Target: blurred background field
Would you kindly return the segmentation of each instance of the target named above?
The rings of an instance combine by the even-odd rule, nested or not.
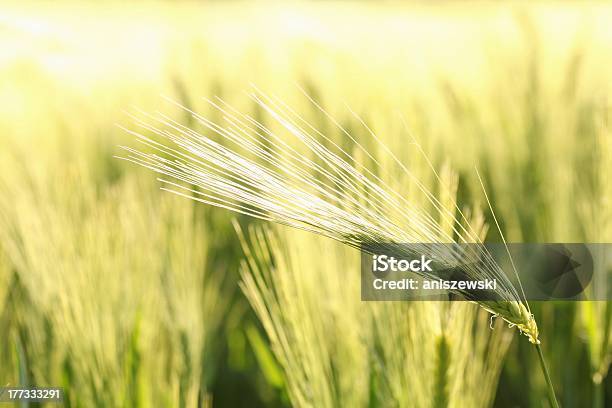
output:
[[[66,406],[416,406],[421,407],[546,406],[544,383],[532,347],[500,322],[490,331],[487,317],[470,305],[359,303],[358,253],[331,241],[277,228],[269,232],[243,218],[239,220],[247,235],[241,244],[228,211],[208,208],[160,191],[153,174],[118,160],[119,145],[134,145],[134,137],[116,125],[132,128],[131,110],[161,111],[193,127],[193,120],[162,97],[168,97],[214,120],[218,117],[203,98],[220,97],[242,111],[266,119],[246,94],[254,86],[283,100],[331,138],[347,145],[346,137],[302,95],[301,88],[323,106],[334,119],[365,144],[371,136],[352,115],[353,110],[431,190],[440,195],[428,168],[409,143],[414,135],[438,169],[447,169],[447,179],[461,206],[491,222],[473,166],[478,166],[509,242],[612,242],[611,131],[612,4],[601,2],[404,2],[272,3],[248,2],[8,3],[0,8],[0,384],[60,386],[66,390]],[[609,302],[533,304],[560,403],[567,407],[612,405],[612,386],[608,376],[612,309]],[[390,182],[411,200],[413,193],[389,160]],[[332,270],[311,261],[322,253],[338,267]],[[497,241],[500,236],[490,227],[487,239]],[[251,264],[240,264],[250,246]],[[270,245],[254,245],[266,235]]]

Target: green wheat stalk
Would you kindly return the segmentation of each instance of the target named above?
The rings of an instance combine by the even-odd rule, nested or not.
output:
[[[153,152],[146,152],[123,146],[129,155],[123,158],[167,176],[159,179],[164,185],[163,189],[194,200],[260,219],[305,230],[331,238],[350,246],[363,249],[382,242],[391,244],[412,243],[454,242],[453,232],[465,242],[481,242],[472,230],[462,224],[463,214],[457,207],[459,218],[450,231],[445,231],[435,220],[389,186],[380,175],[385,171],[374,156],[332,118],[327,116],[354,145],[355,150],[379,167],[377,173],[371,170],[331,139],[318,130],[280,100],[257,91],[249,95],[273,123],[276,130],[236,110],[218,98],[209,102],[223,117],[223,126],[208,119],[176,103],[181,108],[191,114],[194,120],[212,135],[207,136],[184,125],[161,113],[153,115],[140,112],[143,118],[133,117],[141,131],[126,130],[134,135]],[[497,279],[496,299],[487,301],[475,300],[481,307],[515,327],[539,348],[538,327],[525,299],[521,297],[504,272],[487,252],[477,254],[485,260],[465,266],[465,273],[472,279]],[[382,149],[417,187],[435,209],[445,211],[440,202],[379,139],[361,119],[357,118],[370,134],[378,149]],[[557,406],[547,372],[543,365],[549,387],[551,404]],[[323,113],[328,114],[311,99]]]

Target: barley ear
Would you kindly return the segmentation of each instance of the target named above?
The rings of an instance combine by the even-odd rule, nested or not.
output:
[[[526,335],[532,344],[540,344],[538,328],[535,319],[522,302],[508,301],[484,301],[482,302],[478,302],[481,306],[494,315],[502,318],[512,326],[516,326],[522,334]]]

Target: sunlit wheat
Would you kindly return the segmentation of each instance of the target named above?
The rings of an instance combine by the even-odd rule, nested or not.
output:
[[[189,112],[210,136],[191,129],[161,113],[134,118],[141,130],[132,132],[153,151],[147,152],[125,147],[129,154],[125,159],[147,167],[168,177],[160,179],[164,184],[164,189],[195,200],[257,218],[302,229],[335,239],[350,246],[367,250],[370,245],[381,244],[454,242],[453,232],[464,242],[478,242],[473,233],[462,224],[463,220],[451,224],[451,231],[444,231],[430,215],[413,205],[410,200],[390,188],[376,172],[358,164],[352,155],[312,126],[283,102],[257,91],[250,96],[278,127],[276,131],[247,115],[240,113],[219,99],[210,103],[223,115],[224,125],[217,124],[194,112]],[[498,281],[497,300],[477,302],[485,309],[514,325],[534,343],[538,343],[538,329],[533,317],[506,275],[487,253],[483,251],[483,262],[465,264],[465,272],[473,279],[493,278]],[[405,177],[412,179],[419,189],[435,208],[444,210],[439,201],[411,174],[406,165],[395,159]],[[336,123],[345,136],[376,165],[376,157]],[[396,158],[391,150],[378,143],[384,154]],[[373,140],[378,141],[377,136],[362,122]],[[211,136],[222,137],[222,144]]]

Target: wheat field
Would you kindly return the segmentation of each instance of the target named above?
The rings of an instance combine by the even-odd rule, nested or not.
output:
[[[372,138],[370,130],[444,203],[448,191],[488,242],[500,240],[474,167],[478,168],[506,240],[513,242],[612,242],[611,129],[612,4],[604,2],[290,2],[67,2],[10,2],[0,7],[0,386],[56,386],[64,389],[66,407],[218,406],[223,407],[291,406],[334,407],[539,407],[548,405],[546,385],[533,346],[499,319],[491,323],[488,315],[469,303],[360,302],[358,253],[329,239],[259,222],[166,193],[152,172],[117,159],[123,146],[135,146],[134,116],[158,112],[198,131],[205,131],[181,105],[217,122],[223,118],[207,101],[217,97],[268,125],[265,113],[247,96],[254,88],[279,98],[330,140],[348,150],[355,147],[339,126],[368,148],[385,172],[384,179],[405,197],[418,197],[418,191]],[[611,302],[536,302],[531,304],[559,403],[564,407],[604,407],[612,404],[612,385],[607,373],[611,358]],[[439,172],[447,189],[434,177],[426,157]],[[425,212],[434,211],[426,201],[413,200]],[[427,155],[417,154],[415,139]],[[367,157],[354,157],[368,167]]]

